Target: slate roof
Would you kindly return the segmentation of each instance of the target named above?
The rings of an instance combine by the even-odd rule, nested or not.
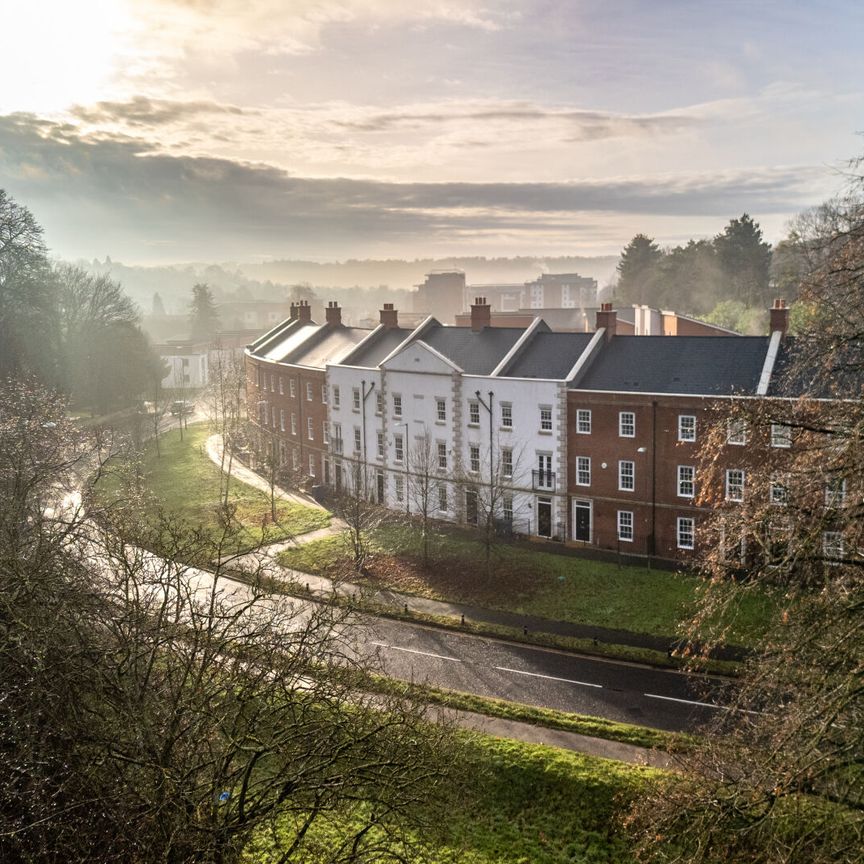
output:
[[[330,363],[340,362],[355,346],[372,332],[366,329],[339,326],[334,328],[325,326],[321,328],[294,351],[282,358],[282,362],[323,369]]]
[[[522,335],[526,328],[487,327],[476,332],[467,327],[447,327],[434,323],[421,334],[420,339],[461,368],[467,374],[488,374],[492,372]]]
[[[294,320],[290,322],[285,326],[275,330],[253,344],[250,352],[255,356],[274,361],[281,362],[283,358],[295,350],[322,327],[312,322],[307,323]]]
[[[593,333],[538,332],[531,339],[528,345],[521,350],[516,358],[508,364],[502,374],[509,377],[565,379],[593,337]]]
[[[374,368],[383,360],[414,331],[404,328],[390,328],[383,330],[366,345],[360,348],[358,352],[346,357],[341,361],[353,366],[358,366],[370,368]]]
[[[827,357],[820,346],[809,345],[802,339],[791,336],[785,338],[781,344],[775,363],[768,395],[780,397],[797,397],[805,395],[815,398],[861,398],[864,385],[861,374],[864,367],[864,342],[848,342]],[[815,362],[811,359],[814,353],[821,359]]]
[[[623,336],[616,336],[600,350],[585,374],[571,385],[575,389],[588,390],[705,395],[755,394],[761,374],[769,342],[769,337],[674,336]]]

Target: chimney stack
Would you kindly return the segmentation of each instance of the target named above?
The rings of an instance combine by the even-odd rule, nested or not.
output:
[[[291,302],[290,307],[290,320],[297,320],[298,316],[297,305],[295,302]]]
[[[789,311],[785,304],[784,300],[780,298],[776,298],[770,311],[770,332],[780,331],[781,337],[786,335],[788,327],[788,315]]]
[[[304,323],[311,323],[311,308],[308,301],[304,300],[299,300],[297,306],[297,316],[300,321]]]
[[[601,308],[596,312],[596,331],[605,327],[605,341],[609,341],[616,335],[617,317],[617,313],[612,307],[611,302],[606,302],[601,304]]]
[[[394,303],[385,303],[380,311],[379,316],[380,324],[389,329],[398,328],[398,310],[394,310]]]
[[[491,327],[491,306],[487,302],[486,297],[476,297],[474,302],[471,306],[471,330],[477,333],[485,327]]]
[[[336,327],[341,325],[341,309],[336,301],[329,301],[325,312],[327,325],[331,327]]]

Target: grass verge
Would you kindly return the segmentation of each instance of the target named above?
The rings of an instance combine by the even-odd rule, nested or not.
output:
[[[209,431],[206,424],[189,425],[181,442],[179,430],[172,430],[160,436],[159,447],[161,455],[157,455],[155,442],[149,441],[145,447],[139,468],[148,506],[159,509],[176,520],[215,539],[220,535],[219,501],[221,470],[207,456],[204,447]],[[232,478],[229,489],[229,502],[234,509],[234,531],[230,552],[237,552],[257,547],[263,542],[274,542],[327,526],[331,515],[323,510],[286,501],[277,501],[275,523],[271,518],[269,496],[263,492]],[[110,507],[128,499],[129,464],[110,462],[95,491],[97,505]]]
[[[693,575],[633,566],[622,566],[513,545],[499,546],[490,571],[480,564],[485,552],[475,535],[453,527],[439,528],[430,544],[430,566],[423,568],[417,526],[385,526],[372,533],[366,579],[371,587],[388,587],[403,593],[551,619],[668,637],[677,632],[680,622],[692,612],[704,583]],[[345,575],[351,570],[343,542],[335,536],[283,552],[278,561],[285,567],[322,575]],[[754,643],[764,631],[774,605],[768,595],[749,592],[740,600],[730,634],[731,642],[745,645]]]
[[[503,740],[475,733],[463,733],[459,757],[465,785],[453,790],[429,834],[410,834],[398,844],[404,860],[423,861],[432,864],[560,864],[567,862],[591,862],[595,864],[624,864],[633,860],[629,842],[615,817],[652,777],[660,776],[657,771],[535,745]],[[351,812],[331,814],[314,824],[304,853],[293,859],[303,863],[327,859],[327,851],[339,843],[351,818]],[[246,851],[246,864],[271,864],[279,859],[271,836],[262,831]],[[366,839],[371,844],[386,839],[374,834]],[[290,828],[292,817],[286,815],[285,828]]]

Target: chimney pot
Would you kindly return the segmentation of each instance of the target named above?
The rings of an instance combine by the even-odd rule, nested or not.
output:
[[[379,316],[380,323],[389,329],[398,328],[398,310],[394,309],[394,303],[385,303],[380,311]]]
[[[771,309],[769,310],[770,318],[770,332],[780,331],[782,337],[786,335],[788,328],[788,315],[789,311],[785,304],[785,301],[781,298],[776,298]]]
[[[612,302],[606,302],[601,304],[601,308],[596,312],[596,330],[605,329],[605,334],[604,338],[606,342],[610,341],[616,334],[617,322],[617,313],[612,307]]]
[[[325,313],[327,326],[335,327],[341,325],[341,309],[335,301],[329,301]]]
[[[476,297],[475,302],[471,307],[471,330],[478,333],[482,328],[491,326],[491,307],[486,301],[486,297]]]
[[[298,317],[298,308],[296,303],[292,302],[290,305],[290,319],[295,321]]]
[[[297,316],[301,322],[307,323],[311,321],[311,308],[307,300],[299,300],[297,307]]]

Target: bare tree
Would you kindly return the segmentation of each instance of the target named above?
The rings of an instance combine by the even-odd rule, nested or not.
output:
[[[372,663],[362,631],[347,611],[328,604],[299,603],[265,593],[262,574],[218,553],[233,546],[229,522],[217,540],[148,513],[140,519],[130,510],[103,528],[64,505],[55,484],[79,460],[62,419],[62,404],[20,387],[0,399],[0,482],[5,493],[0,508],[0,857],[3,861],[54,862],[61,848],[64,861],[234,862],[251,842],[266,842],[279,861],[295,860],[307,850],[319,820],[339,821],[339,836],[308,851],[319,861],[399,861],[410,857],[404,828],[437,798],[446,781],[451,748],[448,731],[427,725],[421,706],[393,697],[364,695],[356,686]],[[163,553],[158,557],[117,533],[126,527],[146,541],[149,530]],[[222,561],[207,573],[180,562],[204,559]]]
[[[406,495],[409,502],[413,505],[415,517],[419,523],[421,539],[422,559],[424,568],[428,568],[430,540],[434,527],[434,515],[438,506],[439,496],[438,487],[442,480],[442,474],[438,462],[438,453],[433,451],[433,444],[427,431],[415,438],[413,443],[406,442],[406,462],[408,473]],[[446,469],[444,475],[446,480]]]
[[[704,446],[699,476],[702,500],[711,503],[716,514],[704,528],[706,587],[689,631],[693,642],[709,646],[725,638],[743,597],[756,591],[771,593],[777,610],[735,693],[730,710],[722,714],[693,753],[682,760],[683,774],[654,786],[630,816],[643,860],[702,862],[859,862],[864,844],[864,798],[861,769],[864,752],[864,528],[862,485],[864,470],[864,210],[860,177],[854,196],[820,211],[812,224],[819,229],[801,237],[809,269],[800,293],[807,310],[799,337],[782,352],[778,399],[741,402],[730,421],[751,446],[748,461],[729,462],[726,418],[713,429]]]
[[[347,529],[344,534],[355,572],[362,572],[369,553],[370,535],[391,516],[383,506],[376,503],[371,497],[372,481],[370,469],[358,460],[349,463],[349,476],[343,479],[340,490],[335,496],[332,507],[333,514],[345,524]]]
[[[212,431],[221,437],[220,478],[220,499],[228,503],[233,460],[237,442],[243,427],[242,409],[245,386],[245,365],[242,357],[229,350],[223,350],[217,341],[210,353],[211,361],[208,368],[208,384],[204,393],[204,403]]]

